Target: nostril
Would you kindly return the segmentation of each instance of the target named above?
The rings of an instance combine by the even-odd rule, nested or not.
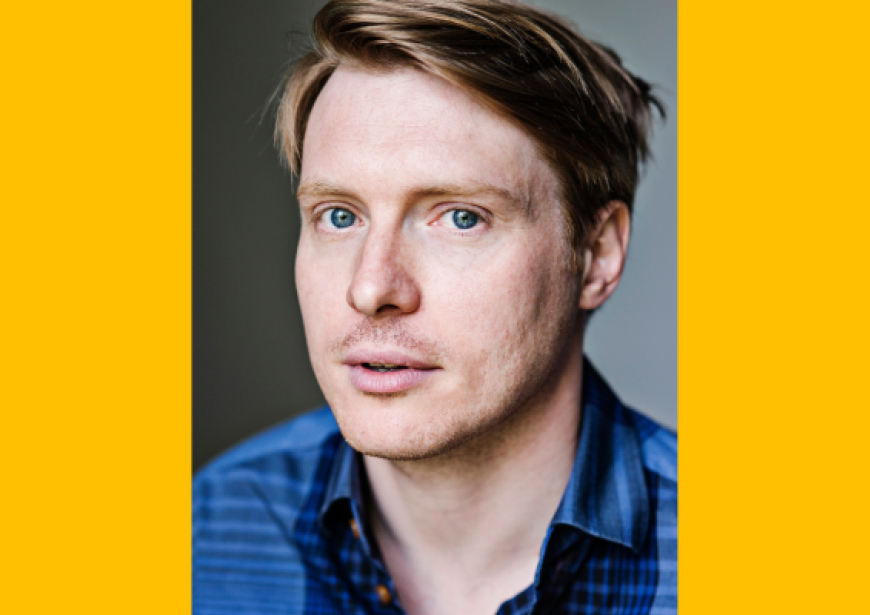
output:
[[[392,311],[399,311],[399,307],[395,305],[391,304],[387,304],[379,307],[376,312],[378,314],[384,314],[388,313]]]

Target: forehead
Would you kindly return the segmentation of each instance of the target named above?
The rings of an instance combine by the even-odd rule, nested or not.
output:
[[[381,72],[340,67],[328,81],[312,109],[304,141],[301,175],[302,182],[353,183],[383,190],[388,186],[397,190],[413,189],[422,185],[455,184],[465,182],[490,185],[521,196],[554,185],[555,177],[528,135],[513,124],[484,106],[463,90],[437,77],[412,69],[404,69]]]

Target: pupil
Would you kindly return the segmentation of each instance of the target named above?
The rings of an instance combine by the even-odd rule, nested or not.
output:
[[[466,210],[458,210],[453,213],[454,224],[460,229],[467,229],[471,228],[477,224],[479,217],[477,214]]]
[[[334,209],[331,214],[331,221],[336,228],[346,228],[352,225],[355,220],[355,215],[345,209]]]

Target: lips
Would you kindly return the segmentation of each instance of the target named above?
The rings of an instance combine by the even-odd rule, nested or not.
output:
[[[429,362],[399,351],[356,350],[350,353],[344,358],[344,364],[349,368],[351,384],[360,391],[366,393],[394,393],[404,391],[420,385],[442,368]]]

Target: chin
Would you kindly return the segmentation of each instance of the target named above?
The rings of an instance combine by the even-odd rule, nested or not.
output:
[[[406,393],[367,395],[346,405],[332,406],[342,435],[351,447],[364,455],[398,461],[410,461],[428,459],[444,454],[475,438],[485,427],[468,420],[467,413],[461,420],[452,412],[444,410],[433,412],[431,408],[445,408],[440,403],[422,403]]]

